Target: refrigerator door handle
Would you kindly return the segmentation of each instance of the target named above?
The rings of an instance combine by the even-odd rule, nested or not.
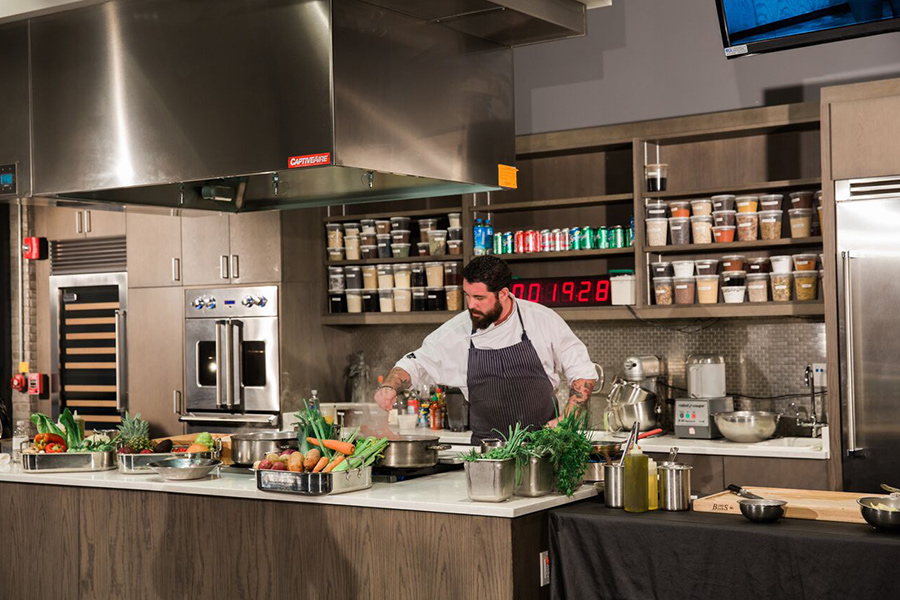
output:
[[[844,338],[847,369],[846,384],[847,414],[847,454],[851,455],[863,449],[857,446],[855,382],[854,375],[854,351],[853,347],[854,333],[853,328],[852,279],[852,254],[848,251],[842,251],[843,282],[842,291],[844,306],[845,334]]]
[[[227,374],[228,372],[225,351],[225,332],[227,325],[227,320],[217,320],[215,323],[215,332],[216,374],[216,408],[224,408],[225,404],[223,397],[225,391]]]
[[[115,351],[115,379],[116,401],[116,410],[119,412],[125,411],[127,402],[126,355],[126,311],[118,309],[115,312],[114,323]]]
[[[233,337],[232,350],[232,372],[231,370],[233,390],[232,408],[243,407],[243,392],[242,379],[243,375],[242,370],[242,365],[243,323],[238,320],[232,320]]]
[[[224,373],[225,381],[225,404],[228,409],[234,408],[234,377],[235,371],[234,362],[234,325],[231,319],[229,319],[225,328],[225,339],[224,343],[225,365]]]

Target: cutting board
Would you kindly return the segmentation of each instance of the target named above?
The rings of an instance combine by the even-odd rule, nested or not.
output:
[[[785,518],[854,523],[865,523],[856,499],[872,495],[858,493],[754,487],[744,488],[764,498],[782,500],[786,501]],[[693,511],[729,514],[741,514],[738,502],[741,498],[730,491],[725,491],[694,500]]]

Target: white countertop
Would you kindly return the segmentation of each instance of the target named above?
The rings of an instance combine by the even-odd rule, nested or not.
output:
[[[312,503],[332,505],[417,511],[492,517],[514,518],[595,496],[598,492],[592,485],[583,485],[571,499],[557,493],[537,498],[524,498],[516,497],[501,503],[474,502],[468,499],[465,474],[463,470],[448,472],[397,483],[376,483],[370,489],[336,495],[312,496],[261,491],[256,488],[255,476],[222,472],[220,476],[191,481],[168,481],[155,474],[141,475],[124,475],[115,470],[84,473],[45,473],[23,472],[20,466],[13,465],[4,470],[0,469],[0,482],[6,482],[149,491],[275,501]]]
[[[822,460],[830,458],[830,450],[828,442],[828,428],[823,428],[821,438],[776,438],[756,443],[737,443],[722,439],[711,440],[678,438],[671,434],[646,438],[640,441],[641,448],[646,452],[657,453],[668,453],[670,448],[677,447],[680,454],[695,455],[739,456],[769,458],[817,459]],[[437,431],[441,442],[452,444],[469,444],[471,432]],[[591,438],[595,441],[624,441],[627,434],[623,432],[613,433],[602,431],[592,431]],[[415,433],[423,433],[427,431],[417,429]]]

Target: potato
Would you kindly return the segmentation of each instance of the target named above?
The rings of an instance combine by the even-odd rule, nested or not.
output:
[[[321,457],[321,453],[319,449],[313,448],[308,451],[305,457],[303,464],[306,471],[312,471],[320,459]]]
[[[288,470],[294,472],[303,472],[304,458],[302,453],[296,452],[290,455],[288,459]]]
[[[280,460],[280,457],[278,453],[270,452],[265,455],[265,460],[270,460],[268,461],[276,462]]]

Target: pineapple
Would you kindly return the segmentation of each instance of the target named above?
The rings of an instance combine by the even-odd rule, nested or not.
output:
[[[131,449],[133,453],[139,453],[144,450],[152,450],[153,447],[149,437],[149,422],[142,420],[139,412],[132,418],[126,410],[122,423],[118,426],[119,434],[117,442],[120,447],[125,447]]]

